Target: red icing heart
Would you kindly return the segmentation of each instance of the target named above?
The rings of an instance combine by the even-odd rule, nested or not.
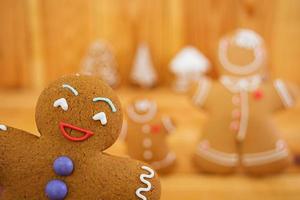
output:
[[[161,129],[161,127],[158,123],[158,125],[152,125],[151,128],[151,132],[154,133],[159,133]]]
[[[259,100],[263,98],[263,92],[261,90],[257,90],[253,92],[253,96],[255,100]]]

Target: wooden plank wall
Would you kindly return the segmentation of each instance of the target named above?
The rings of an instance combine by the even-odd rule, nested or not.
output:
[[[203,51],[207,56],[213,60],[216,43],[221,35],[238,27],[247,27],[252,28],[261,34],[266,39],[270,53],[270,60],[273,76],[280,76],[300,83],[299,57],[300,53],[300,0],[295,0],[0,0],[0,70],[1,74],[0,83],[0,88],[39,88],[48,82],[63,74],[77,71],[82,58],[91,42],[97,39],[104,39],[111,43],[115,51],[119,64],[119,69],[124,83],[128,83],[128,76],[136,47],[140,41],[147,41],[150,47],[155,65],[160,74],[160,80],[162,84],[170,82],[171,76],[167,69],[169,61],[174,54],[183,46],[187,44],[195,45]]]

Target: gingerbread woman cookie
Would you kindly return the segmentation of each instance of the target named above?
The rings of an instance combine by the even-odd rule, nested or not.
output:
[[[4,125],[0,125],[0,183],[3,188],[0,200],[32,200],[36,199],[65,200],[101,200],[119,199],[128,200],[149,199],[158,200],[160,196],[160,184],[157,174],[147,164],[127,158],[116,157],[102,152],[114,144],[119,135],[122,123],[122,112],[120,103],[116,95],[110,87],[96,77],[79,75],[61,77],[44,90],[40,96],[36,108],[36,124],[40,133],[39,137],[18,129]]]
[[[280,137],[279,132],[276,128],[271,119],[272,113],[285,107],[292,107],[294,100],[287,86],[283,81],[278,79],[272,82],[265,79],[266,55],[263,39],[257,34],[250,30],[240,29],[231,34],[226,36],[220,40],[218,54],[218,69],[221,75],[218,81],[213,81],[208,78],[203,77],[195,88],[195,92],[193,98],[195,104],[210,113],[210,117],[204,128],[202,137],[196,151],[195,162],[199,169],[203,171],[217,173],[228,173],[232,172],[241,164],[245,171],[254,174],[264,174],[281,171],[289,164],[289,152],[285,142]]]
[[[126,132],[125,138],[127,145],[128,153],[132,158],[144,161],[148,163],[156,170],[160,173],[169,173],[174,168],[175,164],[176,157],[175,153],[170,151],[167,142],[167,138],[169,134],[174,130],[174,125],[170,117],[167,116],[160,112],[156,102],[148,98],[136,98],[127,106],[126,113],[126,119],[124,123],[125,128],[122,130]]]

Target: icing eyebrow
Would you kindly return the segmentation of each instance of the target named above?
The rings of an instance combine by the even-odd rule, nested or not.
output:
[[[71,86],[67,84],[63,84],[62,87],[65,88],[69,89],[75,96],[79,96],[77,95],[79,94],[77,90]]]
[[[110,108],[111,108],[112,112],[116,112],[116,108],[112,102],[109,98],[101,97],[95,97],[97,98],[93,98],[93,102],[103,101],[104,102],[108,104],[109,104]]]

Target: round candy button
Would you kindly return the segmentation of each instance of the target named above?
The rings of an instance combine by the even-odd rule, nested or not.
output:
[[[62,176],[67,176],[71,175],[74,169],[74,165],[72,160],[69,157],[65,156],[60,156],[62,157],[58,157],[54,162],[53,167],[56,174]]]
[[[49,182],[48,183],[45,190],[46,194],[47,197],[51,200],[64,200],[67,195],[68,191],[67,185],[62,181],[58,180],[53,180]]]

